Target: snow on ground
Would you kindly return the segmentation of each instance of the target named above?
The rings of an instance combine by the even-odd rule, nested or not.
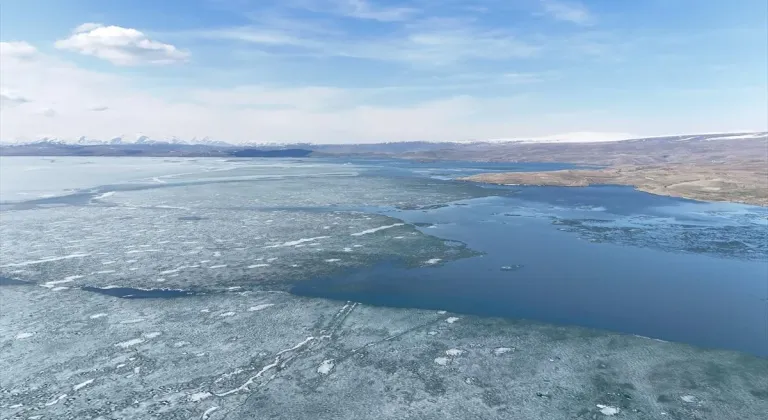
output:
[[[129,340],[115,344],[115,346],[123,348],[129,348],[134,346],[145,342],[145,340],[141,338],[136,338]]]
[[[72,387],[73,391],[77,391],[85,387],[94,382],[95,379],[90,379],[75,385]]]
[[[370,234],[378,232],[384,230],[404,225],[404,223],[397,223],[389,225],[383,226],[382,226],[375,228],[373,228],[351,234],[351,236],[361,236]]]
[[[334,363],[332,359],[327,359],[329,360],[324,360],[321,364],[317,369],[317,372],[324,375],[328,375],[334,367]]]
[[[613,416],[619,414],[621,410],[620,409],[616,407],[599,404],[595,405],[597,406],[602,414],[606,416]]]
[[[447,365],[449,363],[450,359],[446,357],[439,357],[434,359],[434,363],[443,366]]]

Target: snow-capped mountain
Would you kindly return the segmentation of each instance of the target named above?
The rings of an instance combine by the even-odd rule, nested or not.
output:
[[[413,145],[422,144],[429,149],[437,145],[483,143],[487,144],[520,143],[596,143],[622,141],[666,140],[679,142],[688,141],[700,141],[754,139],[768,138],[768,132],[743,132],[675,135],[644,137],[623,133],[601,133],[579,132],[546,137],[528,138],[473,139],[469,141],[443,142],[412,141],[400,142],[384,142],[374,143],[368,145],[399,147],[396,145]],[[42,137],[38,139],[29,141],[4,142],[0,139],[0,144],[30,145],[35,144],[52,144],[89,146],[98,145],[111,145],[115,146],[132,145],[162,145],[203,146],[224,148],[239,147],[272,148],[339,146],[357,146],[362,147],[367,144],[317,144],[309,142],[248,142],[235,144],[207,137],[186,139],[182,139],[175,136],[157,139],[142,134],[130,135],[121,135],[106,139],[95,139],[84,136],[74,139],[63,139],[55,137]]]

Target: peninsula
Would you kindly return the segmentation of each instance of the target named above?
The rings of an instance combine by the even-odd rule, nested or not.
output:
[[[605,184],[624,185],[632,186],[639,190],[654,194],[708,201],[728,201],[763,206],[768,206],[768,166],[763,162],[741,162],[737,164],[675,164],[644,166],[632,166],[628,165],[586,170],[579,169],[541,172],[521,172],[487,173],[461,178],[466,181],[513,185],[582,186]]]

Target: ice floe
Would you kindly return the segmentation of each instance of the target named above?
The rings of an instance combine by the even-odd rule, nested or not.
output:
[[[215,411],[219,409],[219,407],[218,406],[214,406],[209,408],[202,414],[201,419],[202,420],[208,420],[211,414]]]
[[[388,229],[404,225],[404,223],[395,223],[395,224],[383,226],[375,228],[365,230],[360,232],[352,233],[351,236],[361,236],[377,232],[379,231]]]
[[[461,318],[455,317],[450,317],[446,319],[446,321],[447,323],[452,324],[459,320]]]
[[[167,270],[159,272],[160,275],[170,274],[177,273],[182,270],[188,268],[194,268],[197,266],[188,266],[182,265],[184,266],[180,266],[174,269]]]
[[[203,391],[192,394],[191,393],[188,397],[189,401],[194,402],[199,402],[213,396],[214,395],[209,392]]]
[[[56,404],[67,397],[67,394],[63,394],[57,397],[52,400],[45,403],[45,406],[51,406]]]
[[[106,198],[111,196],[115,194],[115,191],[107,191],[109,192],[105,192],[92,197],[93,199],[98,200]]]
[[[450,349],[445,351],[446,355],[450,357],[456,357],[461,356],[464,352],[463,350],[457,349]]]
[[[297,240],[285,242],[281,244],[276,244],[267,246],[264,248],[272,248],[287,247],[294,246],[308,242],[312,242],[317,240],[329,238],[331,236],[317,236],[319,237],[306,238],[302,238]]]
[[[448,364],[450,360],[448,357],[439,357],[434,359],[434,363],[435,363],[439,365],[444,366]]]
[[[92,255],[87,253],[82,253],[78,254],[73,254],[64,256],[56,257],[50,257],[42,259],[36,260],[31,260],[15,263],[11,263],[0,265],[0,268],[11,267],[16,267],[32,265],[40,264],[50,262],[71,259],[78,258],[82,258]]]
[[[33,336],[34,334],[35,333],[27,332],[19,332],[15,337],[16,340],[19,340],[28,338]]]
[[[77,384],[73,386],[73,391],[77,391],[81,389],[94,382],[95,379],[91,379],[78,384]]]
[[[274,306],[274,304],[268,303],[266,304],[262,304],[250,307],[248,310],[249,311],[260,311],[269,307]]]
[[[616,407],[606,405],[598,404],[597,403],[597,407],[603,415],[608,416],[613,416],[619,413],[620,409]]]
[[[493,349],[493,353],[494,355],[499,356],[507,353],[513,351],[513,348],[501,347]]]
[[[161,252],[160,250],[156,249],[145,249],[143,250],[132,250],[125,253],[128,254],[147,253],[157,252]]]
[[[439,258],[432,258],[434,259],[430,259],[424,262],[424,264],[429,265],[433,265],[438,263],[443,260]]]
[[[123,348],[128,348],[145,342],[145,340],[141,338],[137,338],[133,339],[122,342],[115,344],[115,346]]]
[[[262,263],[260,264],[256,264],[247,266],[248,269],[259,268],[263,267],[267,267],[270,265],[268,264]]]
[[[317,369],[317,372],[324,375],[328,375],[330,373],[334,366],[333,359],[327,359],[329,360],[324,360],[321,364]]]
[[[104,313],[96,313],[98,314],[94,314],[89,317],[91,319],[96,319],[108,316],[108,314]]]

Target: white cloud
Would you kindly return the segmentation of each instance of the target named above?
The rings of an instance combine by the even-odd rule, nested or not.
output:
[[[57,114],[57,113],[54,109],[50,108],[43,108],[38,112],[42,115],[49,118],[55,117]]]
[[[76,27],[73,31],[73,33],[86,33],[91,31],[102,27],[104,25],[97,23],[84,23]]]
[[[555,19],[581,25],[590,25],[594,22],[594,18],[588,9],[582,4],[578,2],[572,2],[556,0],[541,0],[542,5],[546,13]]]
[[[88,108],[90,111],[97,112],[101,112],[106,111],[110,108],[108,106],[100,105],[96,106],[92,106]]]
[[[26,42],[0,42],[0,58],[11,59],[33,59],[37,54],[37,49],[33,46]]]
[[[13,92],[3,89],[0,92],[0,106],[13,106],[20,105],[26,103],[31,102],[31,100],[25,97],[19,95]]]
[[[186,61],[189,56],[188,52],[180,50],[174,46],[149,39],[145,34],[135,29],[116,26],[108,26],[92,23],[86,23],[77,27],[69,38],[60,40],[55,43],[56,48],[97,57],[108,61],[116,65],[129,66],[144,64],[168,64]]]
[[[40,54],[36,60],[0,60],[0,79],[13,82],[13,89],[34,100],[34,107],[29,104],[4,108],[0,115],[1,140],[34,139],[46,136],[72,140],[80,138],[106,139],[138,133],[157,139],[205,137],[234,142],[310,142],[343,143],[417,140],[444,141],[482,140],[493,138],[604,138],[626,132],[648,135],[670,132],[716,132],[737,124],[749,127],[765,120],[765,107],[747,101],[724,112],[718,107],[718,118],[706,118],[701,114],[660,116],[658,112],[641,117],[624,115],[614,110],[596,113],[577,105],[577,111],[569,113],[559,105],[559,99],[531,95],[475,97],[444,91],[431,91],[430,99],[408,100],[400,87],[356,89],[323,86],[281,87],[253,85],[232,88],[192,87],[167,88],[167,98],[160,91],[136,88],[127,76],[87,70],[53,57]],[[512,84],[534,82],[538,77],[524,73],[510,73]],[[478,83],[483,77],[479,74],[467,74],[448,82],[457,83]],[[398,105],[378,100],[383,92],[398,98]],[[706,100],[723,92],[716,92],[695,102],[700,103],[716,103]],[[93,112],[97,108],[108,103],[110,112]],[[553,133],[576,133],[553,137]]]

